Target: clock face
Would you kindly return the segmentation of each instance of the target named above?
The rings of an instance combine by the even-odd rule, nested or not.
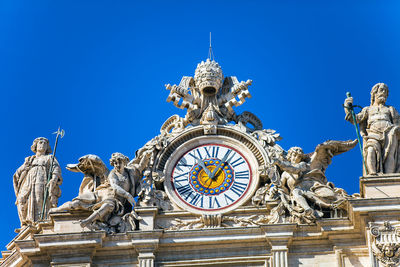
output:
[[[253,174],[251,166],[248,159],[240,151],[238,146],[224,144],[210,143],[199,145],[188,150],[174,161],[174,164],[169,178],[170,192],[178,202],[180,206],[190,210],[208,214],[222,213],[231,207],[237,206],[243,203],[253,183]]]

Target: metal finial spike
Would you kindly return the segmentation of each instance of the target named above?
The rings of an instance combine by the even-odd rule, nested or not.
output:
[[[208,59],[213,60],[214,60],[214,55],[212,49],[212,44],[211,31],[210,33],[210,38],[209,42],[210,44],[209,48]]]

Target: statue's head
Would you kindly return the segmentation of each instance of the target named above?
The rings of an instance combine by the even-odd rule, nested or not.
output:
[[[123,153],[115,152],[117,153],[113,153],[110,160],[110,165],[112,165],[117,171],[122,172],[124,168],[127,164],[129,162],[129,158],[122,154]]]
[[[291,147],[288,151],[287,158],[289,159],[291,163],[299,163],[303,160],[304,156],[304,152],[303,152],[302,148],[298,147]]]
[[[31,145],[31,150],[35,153],[39,152],[44,154],[46,155],[51,153],[52,151],[52,150],[49,144],[49,140],[47,138],[43,137],[37,137],[33,142],[32,147]]]
[[[398,245],[397,247],[396,245],[392,243],[387,243],[389,244],[384,244],[382,249],[384,253],[385,256],[390,258],[393,257],[398,249]]]
[[[372,87],[371,94],[371,105],[372,105],[376,102],[385,104],[384,103],[386,102],[388,95],[389,92],[388,87],[385,83],[377,83]]]
[[[221,87],[223,82],[223,75],[222,70],[218,63],[207,58],[206,62],[203,61],[199,63],[196,69],[194,78],[196,86],[200,91],[204,95],[208,96],[212,96],[216,94]]]

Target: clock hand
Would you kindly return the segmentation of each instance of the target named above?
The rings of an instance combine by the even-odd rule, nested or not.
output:
[[[208,184],[207,183],[211,178],[211,182],[210,185],[214,179],[213,180],[210,176],[207,180],[206,178],[206,182],[205,180],[204,184]]]
[[[210,189],[210,187],[213,181],[215,181],[215,179],[211,177],[209,177],[204,183],[205,185],[207,185],[207,183],[210,179],[210,182],[208,186],[206,186],[208,188],[206,189]]]
[[[209,189],[212,183],[213,179],[212,180],[211,178],[210,183],[207,187],[207,189]],[[207,183],[207,182],[208,181],[204,182]],[[209,179],[210,179],[210,178],[209,177]]]
[[[221,167],[215,174],[215,176],[218,177],[218,176],[221,171]],[[216,177],[214,177],[212,178],[215,180],[214,178]]]
[[[196,158],[197,162],[203,169],[206,173],[208,177],[211,177],[211,173],[209,169],[206,167],[204,163],[201,159],[197,158],[197,160]]]
[[[229,155],[231,151],[230,149],[229,152],[227,152],[223,158],[217,166],[213,171],[211,174],[212,175],[212,179],[213,179],[216,173],[220,168],[222,164],[223,163],[225,162]]]

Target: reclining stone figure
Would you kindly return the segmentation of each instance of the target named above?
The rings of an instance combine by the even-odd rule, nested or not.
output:
[[[80,188],[80,192],[79,196],[57,208],[52,209],[50,212],[81,210],[93,211],[89,218],[79,221],[82,227],[88,227],[92,229],[101,229],[113,232],[121,232],[135,229],[134,219],[141,219],[134,211],[129,212],[136,203],[134,197],[137,195],[136,190],[144,169],[151,154],[147,154],[139,164],[134,164],[127,168],[129,158],[120,153],[113,153],[109,163],[115,168],[109,172],[105,165],[100,158],[94,155],[87,155],[81,158],[79,164],[67,166],[71,170],[77,170],[81,172],[85,175]],[[97,185],[99,180],[101,184]]]

